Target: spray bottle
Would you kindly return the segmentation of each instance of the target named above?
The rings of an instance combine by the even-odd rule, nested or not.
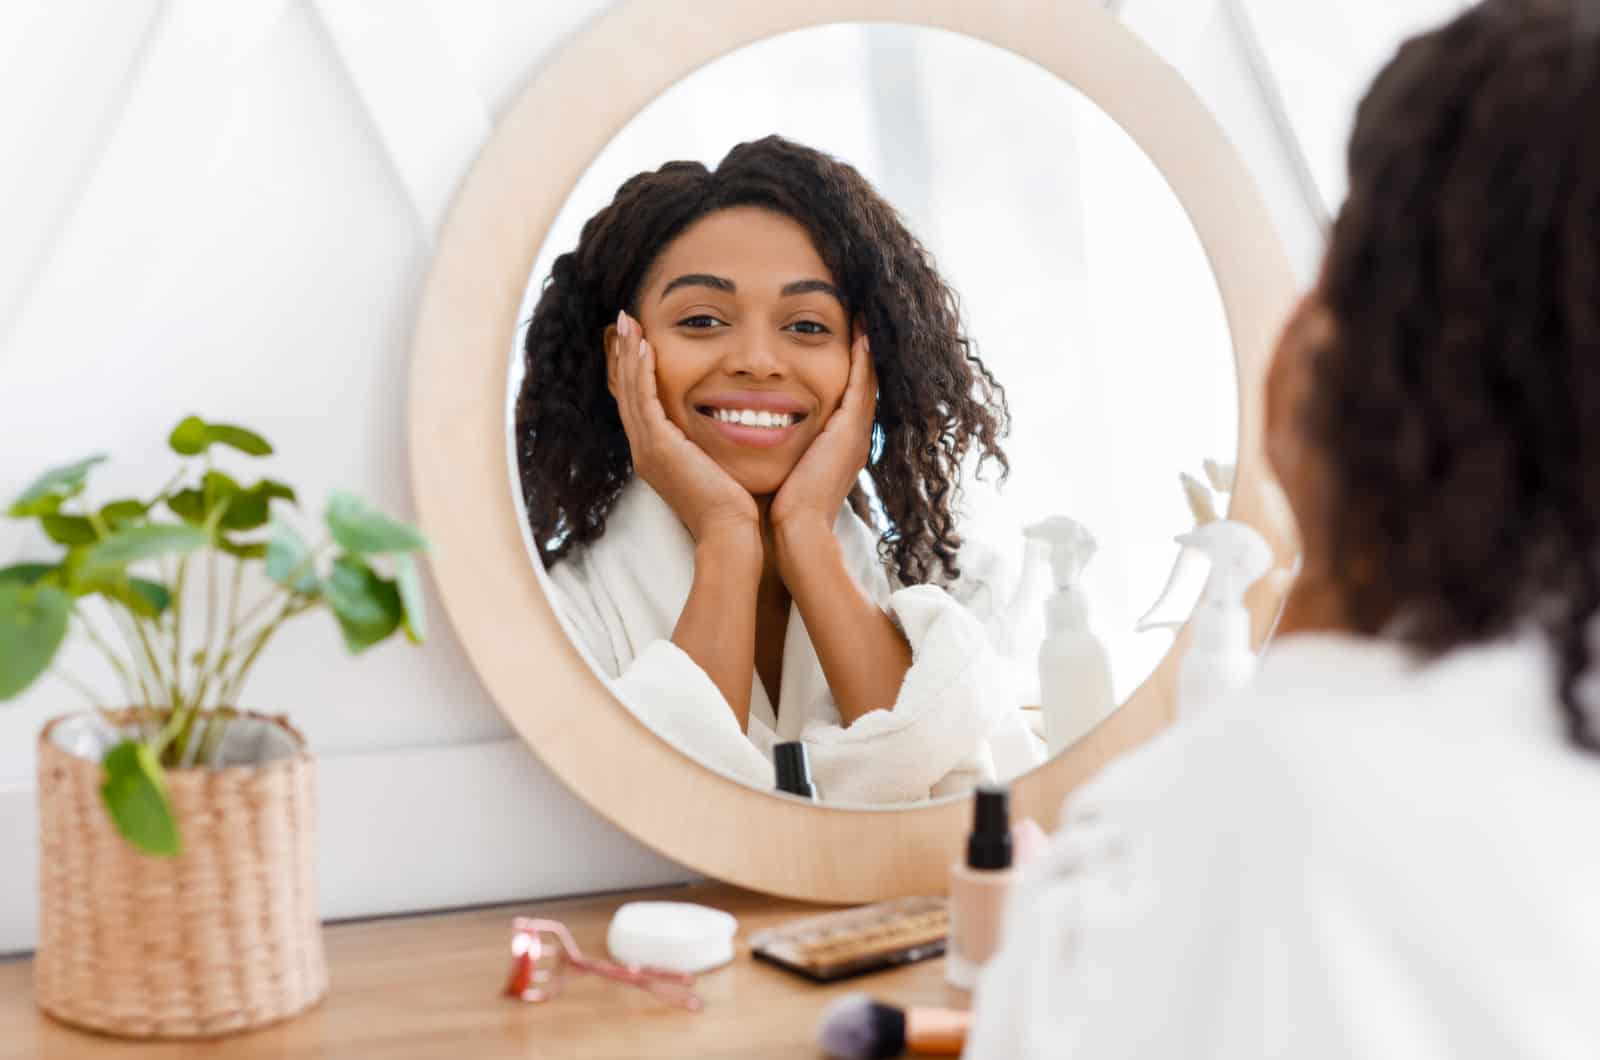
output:
[[[1098,547],[1092,535],[1082,524],[1061,515],[1026,527],[1025,536],[1049,545],[1054,592],[1045,602],[1045,633],[1038,656],[1040,695],[1048,753],[1052,756],[1064,750],[1111,713],[1115,706],[1110,664],[1105,648],[1089,627],[1087,600],[1079,584],[1083,572]]]
[[[1201,715],[1221,698],[1246,685],[1253,674],[1257,660],[1251,648],[1250,614],[1243,601],[1248,588],[1272,567],[1273,555],[1270,546],[1252,526],[1231,520],[1217,520],[1178,537],[1177,541],[1210,557],[1211,571],[1191,619],[1192,641],[1179,671],[1178,712],[1181,718]]]

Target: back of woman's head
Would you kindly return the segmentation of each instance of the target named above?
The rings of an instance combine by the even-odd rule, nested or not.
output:
[[[962,332],[956,297],[896,213],[854,168],[820,152],[774,136],[734,147],[713,171],[696,162],[673,162],[625,181],[609,205],[584,224],[577,248],[558,257],[534,311],[524,343],[525,378],[516,406],[516,447],[521,483],[535,541],[547,566],[603,532],[608,511],[632,473],[631,457],[615,401],[607,388],[602,336],[621,308],[637,318],[640,288],[663,249],[694,222],[722,208],[756,206],[784,214],[804,227],[842,295],[848,315],[866,331],[880,384],[872,459],[867,470],[888,525],[882,528],[882,549],[902,582],[909,584],[952,577],[959,540],[955,514],[963,460],[971,450],[1007,466],[998,442],[1008,426],[1004,395]],[[851,499],[859,514],[867,514],[860,491]]]
[[[1438,30],[1407,42],[1378,78],[1360,106],[1348,153],[1349,194],[1334,226],[1320,292],[1332,322],[1328,342],[1313,355],[1305,426],[1330,474],[1328,543],[1348,622],[1364,632],[1397,635],[1430,655],[1530,627],[1545,631],[1559,659],[1561,698],[1575,742],[1600,748],[1600,728],[1584,719],[1591,626],[1600,602],[1600,62],[1600,4],[1583,0],[1487,0]]]

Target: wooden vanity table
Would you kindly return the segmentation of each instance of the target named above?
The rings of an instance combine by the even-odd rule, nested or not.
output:
[[[0,961],[0,1059],[59,1060],[134,1057],[162,1060],[205,1056],[296,1058],[553,1058],[816,1058],[815,1026],[830,999],[861,990],[892,1004],[954,1007],[964,1003],[943,981],[943,960],[932,960],[823,987],[751,958],[743,941],[751,932],[826,908],[762,896],[722,885],[708,884],[329,925],[325,930],[331,991],[320,1007],[286,1023],[218,1042],[164,1043],[124,1042],[66,1028],[45,1016],[33,1005],[30,960]],[[605,933],[612,912],[626,901],[646,899],[698,902],[728,911],[739,919],[739,947],[733,964],[701,976],[697,988],[707,1007],[697,1014],[674,1009],[636,988],[585,975],[572,977],[560,998],[537,1004],[508,1000],[499,994],[508,968],[511,917],[537,914],[566,922],[586,955],[605,956]]]

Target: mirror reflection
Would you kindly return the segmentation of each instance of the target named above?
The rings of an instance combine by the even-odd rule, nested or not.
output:
[[[1168,648],[1206,569],[1173,541],[1225,502],[1236,423],[1232,354],[1216,288],[1181,206],[1131,139],[1073,88],[1006,51],[940,30],[876,24],[807,29],[737,51],[672,87],[617,135],[573,190],[534,267],[509,380],[508,425],[527,540],[569,633],[640,719],[697,761],[767,791],[783,785],[843,805],[911,804],[1018,776],[1090,731],[1143,681]]]

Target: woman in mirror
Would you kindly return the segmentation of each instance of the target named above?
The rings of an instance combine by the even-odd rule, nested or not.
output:
[[[1233,703],[1174,729],[1115,763],[1067,801],[1060,833],[1018,881],[1000,954],[979,983],[971,1058],[1086,1056],[1504,1058],[1596,1055],[1600,1048],[1600,850],[1588,830],[1600,811],[1600,706],[1596,661],[1600,580],[1600,6],[1577,0],[1489,0],[1400,48],[1361,102],[1348,151],[1349,194],[1335,223],[1319,283],[1295,314],[1277,350],[1267,391],[1267,452],[1302,530],[1304,570],[1253,684]]]
[[[524,381],[516,405],[516,452],[531,530],[568,626],[626,703],[660,734],[698,760],[759,787],[772,787],[771,747],[778,741],[804,740],[817,786],[830,802],[909,802],[1021,772],[1040,759],[1039,743],[1021,719],[1008,675],[967,603],[990,594],[963,573],[956,513],[963,462],[971,455],[1006,467],[1000,441],[1008,424],[1003,392],[962,333],[955,295],[897,214],[854,168],[814,150],[771,136],[733,149],[715,169],[680,161],[634,177],[583,227],[578,247],[556,259],[526,332]]]

